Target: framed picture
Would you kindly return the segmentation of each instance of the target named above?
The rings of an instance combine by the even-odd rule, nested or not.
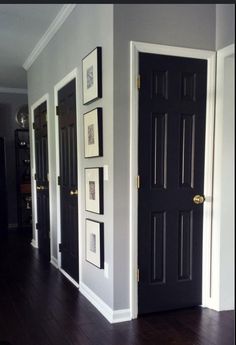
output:
[[[103,168],[86,168],[85,171],[85,207],[86,211],[95,212],[93,213],[103,214]]]
[[[85,114],[84,115],[84,154],[85,158],[102,156],[103,155],[102,130],[102,108],[97,108]]]
[[[102,48],[100,47],[96,47],[93,51],[88,54],[82,61],[82,66],[83,100],[83,104],[86,104],[98,98],[102,98],[102,52]]]
[[[104,224],[99,222],[88,219],[86,219],[86,261],[87,261],[101,269],[104,268]]]

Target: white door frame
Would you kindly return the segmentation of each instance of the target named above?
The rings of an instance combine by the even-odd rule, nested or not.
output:
[[[77,170],[78,190],[81,191],[80,184],[80,173],[79,164],[80,160],[79,135],[79,121],[78,116],[79,112],[78,107],[78,89],[79,91],[78,82],[78,70],[79,69],[75,68],[54,86],[54,112],[55,124],[56,158],[56,176],[58,177],[60,173],[60,163],[59,140],[59,124],[58,117],[56,114],[56,108],[58,104],[58,91],[62,88],[72,80],[75,79],[76,87],[75,97],[76,99],[76,120],[77,142]],[[59,243],[61,243],[61,218],[60,195],[60,187],[57,183],[57,197],[56,195],[57,203],[57,249],[58,267],[61,272],[79,289],[79,284],[66,272],[61,268],[61,254],[59,251]],[[79,231],[78,235],[79,265],[79,282],[82,281],[82,266],[81,235],[81,215],[82,213],[81,208],[81,204],[82,203],[78,202],[78,227]]]
[[[32,199],[32,221],[33,235],[33,239],[31,243],[34,247],[38,248],[38,232],[36,228],[36,223],[38,222],[37,207],[37,195],[35,175],[36,171],[36,166],[35,143],[35,135],[33,127],[34,120],[34,112],[37,107],[46,101],[47,117],[47,130],[48,152],[48,169],[49,191],[49,203],[50,235],[50,254],[52,258],[52,222],[51,218],[52,210],[52,186],[50,182],[51,180],[51,176],[52,168],[50,162],[51,161],[50,156],[49,147],[50,131],[49,118],[48,114],[49,110],[49,94],[47,93],[35,102],[31,107],[31,123],[30,128],[32,132],[31,135],[31,146],[32,158],[31,169],[31,183],[32,189],[31,187]]]
[[[132,318],[136,318],[138,314],[138,286],[137,279],[138,257],[138,193],[136,185],[136,180],[138,173],[138,98],[137,79],[139,71],[138,66],[138,58],[139,52],[194,58],[207,60],[208,64],[207,78],[206,124],[205,153],[204,184],[204,194],[206,198],[203,209],[203,232],[202,287],[202,306],[209,306],[211,298],[210,294],[211,278],[212,267],[211,266],[211,241],[212,205],[212,187],[213,165],[214,122],[215,92],[215,59],[216,53],[213,51],[194,49],[131,41],[130,46],[130,140],[130,237],[130,309]]]
[[[217,51],[217,64],[216,69],[217,73],[216,82],[216,98],[215,115],[217,120],[215,126],[214,168],[214,176],[213,183],[214,187],[213,194],[214,199],[213,210],[214,216],[212,220],[213,238],[214,244],[212,247],[212,262],[214,262],[214,266],[212,268],[212,283],[210,289],[212,300],[212,308],[219,310],[229,310],[228,305],[225,301],[221,301],[220,292],[220,288],[222,285],[221,271],[223,269],[221,262],[221,254],[222,226],[222,220],[221,204],[223,199],[222,190],[222,177],[220,156],[222,156],[223,142],[223,132],[222,130],[225,116],[224,111],[224,90],[225,68],[225,62],[227,58],[235,53],[235,45],[232,44]],[[233,309],[233,303],[230,309]]]

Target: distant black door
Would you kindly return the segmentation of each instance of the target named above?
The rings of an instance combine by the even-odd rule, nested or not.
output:
[[[50,225],[49,202],[49,194],[48,171],[48,147],[47,124],[47,105],[46,101],[34,109],[34,123],[35,145],[36,178],[37,198],[37,221],[38,239],[39,251],[49,262],[50,258]]]
[[[4,138],[0,138],[0,236],[2,235],[6,235],[7,231],[8,224],[7,215],[8,212],[7,207],[7,197],[6,176],[6,167],[5,146],[5,142]]]
[[[67,273],[77,282],[79,278],[78,257],[78,202],[77,179],[77,147],[76,124],[76,110],[75,79],[58,91],[58,103],[59,125],[60,160],[60,190],[61,212],[61,268]]]
[[[141,87],[139,95],[139,129],[138,166],[140,178],[140,187],[138,201],[138,261],[140,276],[138,292],[138,308],[139,314],[164,310],[200,305],[202,297],[202,250],[203,196],[205,129],[207,62],[203,60],[141,53],[139,57],[139,68],[141,80]]]

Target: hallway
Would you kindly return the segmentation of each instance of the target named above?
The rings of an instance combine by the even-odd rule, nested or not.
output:
[[[30,244],[30,238],[26,236],[20,237],[13,233],[9,236],[8,241],[0,242],[0,341],[7,341],[14,345],[173,345],[234,345],[234,313],[230,311],[218,313],[208,309],[195,308],[186,310],[168,312],[144,316],[134,321],[111,325],[100,314],[78,291],[62,274],[51,265],[42,261],[37,251]]]

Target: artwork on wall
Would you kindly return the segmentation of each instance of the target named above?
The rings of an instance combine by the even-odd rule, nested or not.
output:
[[[102,156],[103,155],[103,151],[102,124],[102,108],[96,108],[89,112],[84,114],[84,154],[85,158]]]
[[[104,268],[104,224],[100,222],[95,221],[88,219],[86,219],[86,261],[87,261],[100,268]]]
[[[103,214],[103,168],[86,168],[85,171],[85,207],[86,211],[95,212],[93,213]]]
[[[82,72],[83,94],[83,104],[86,104],[98,98],[102,98],[102,48],[100,47],[96,47],[93,51],[88,54],[82,61]]]

